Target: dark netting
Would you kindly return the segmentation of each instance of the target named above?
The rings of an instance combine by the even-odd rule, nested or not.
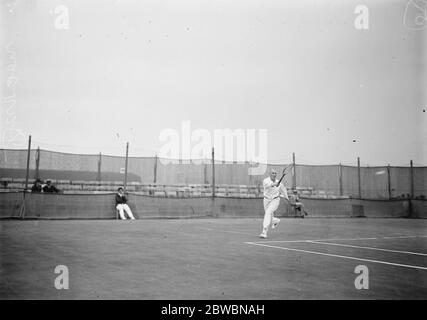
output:
[[[416,198],[423,199],[427,199],[427,191],[426,187],[427,179],[427,167],[415,167],[413,168],[414,172],[414,197]]]
[[[102,155],[101,154],[100,160],[101,158],[101,171],[109,172],[113,172],[120,173],[124,174],[125,163],[126,161],[125,157],[103,155]]]
[[[399,218],[410,217],[409,200],[386,200],[372,199],[370,200],[355,200],[359,203],[363,205],[364,216],[368,217],[377,218]],[[415,216],[417,214],[414,212],[411,213]]]
[[[412,212],[412,217],[417,218],[427,218],[427,200],[411,200]]]
[[[197,218],[213,216],[213,207],[211,198],[188,198],[184,199],[174,198],[160,198],[130,194],[128,203],[135,217],[140,219],[145,218]]]
[[[0,218],[17,218],[20,216],[20,212],[21,206],[23,202],[23,192],[0,192]]]
[[[34,193],[32,194],[27,194],[25,200],[25,218],[61,219],[110,219],[114,218],[116,214],[114,193],[104,194],[52,194]]]
[[[157,162],[156,175],[156,183],[161,184],[176,184],[180,183],[189,184],[202,184],[206,181],[207,177],[207,167],[211,167],[209,165],[201,163],[197,161],[193,162],[187,161],[182,161],[181,163],[176,161],[170,161],[167,159],[159,158]],[[151,170],[154,172],[154,169]]]
[[[388,184],[388,172],[387,167],[360,167],[361,182],[362,198],[369,199],[389,199]]]
[[[75,154],[55,152],[40,150],[40,169],[58,170],[81,171],[92,171],[96,172],[98,169],[98,155],[91,155]],[[35,156],[31,163],[35,164]],[[24,154],[24,158],[26,157]]]
[[[54,219],[117,219],[117,212],[115,206],[115,193],[95,194],[26,194],[25,201],[25,214],[20,217],[20,212],[23,201],[23,192],[5,192],[0,194],[0,218]],[[191,218],[214,217],[263,217],[263,199],[245,199],[221,197],[215,198],[203,197],[181,198],[170,198],[146,196],[130,193],[128,197],[128,203],[136,218]],[[302,197],[302,200],[311,217],[350,217],[354,216],[379,217],[410,217],[425,217],[427,201],[413,199],[411,208],[408,200],[362,200],[340,199],[315,199]],[[285,201],[281,201],[276,216],[295,216],[295,210]],[[354,210],[358,207],[363,207],[362,211]]]
[[[107,185],[112,182],[123,183],[125,179],[125,166],[126,162],[124,156],[111,156],[95,154],[87,155],[64,153],[41,150],[38,177],[45,179],[50,178],[55,180],[59,183],[76,183],[84,181]],[[175,184],[196,184],[207,185],[213,183],[211,159],[195,160],[164,159],[155,157],[129,157],[127,181],[133,183],[170,185]],[[413,167],[414,176],[412,183],[410,167],[391,167],[389,172],[386,167],[361,167],[361,182],[362,198],[377,199],[397,198],[411,194],[413,185],[414,196],[421,198],[427,196],[425,181],[427,180],[427,167]],[[353,197],[359,197],[358,174],[357,167],[332,165],[321,166],[307,165],[296,165],[296,187],[303,189],[313,189],[313,194],[322,195],[347,195]],[[277,170],[279,178],[285,165],[267,165],[244,162],[230,162],[215,160],[215,185],[240,185],[261,186],[263,179],[269,175],[271,167]],[[17,181],[25,178],[27,150],[0,150],[0,169],[2,188],[10,188],[23,189],[22,181]],[[30,157],[30,180],[37,176],[36,166],[37,150],[32,150]],[[294,172],[293,167],[283,180],[286,187],[291,189],[294,185]]]
[[[250,176],[249,175],[249,164],[241,163],[227,163],[223,164],[221,163],[215,165],[215,183],[217,184],[248,185]],[[210,171],[210,177],[212,174],[212,167]]]
[[[0,168],[21,169],[25,169],[27,162],[27,150],[18,150],[4,149],[0,151]],[[30,168],[35,168],[35,157],[36,151],[31,149],[30,158]]]
[[[342,184],[343,194],[352,197],[357,197],[359,196],[358,191],[358,172],[357,167],[347,166],[342,166]]]
[[[390,167],[390,175],[392,194],[393,198],[403,198],[408,196],[411,192],[411,183],[410,168],[406,167]]]
[[[156,158],[152,157],[129,157],[128,162],[128,172],[137,176],[139,181],[143,183],[154,183],[154,173]],[[123,163],[125,163],[125,158],[123,158]],[[127,181],[132,181],[131,179]],[[121,167],[124,168],[124,165]]]
[[[155,157],[128,157],[128,181],[135,181],[145,183],[153,183],[154,179],[154,173]],[[108,180],[104,179],[110,175],[104,173],[108,173],[111,175],[112,173],[121,175],[121,180],[124,180],[124,176],[126,164],[126,159],[125,157],[101,155],[101,180]]]
[[[297,186],[302,187],[306,187],[315,189],[325,191],[331,194],[339,195],[340,188],[339,185],[339,167],[335,165],[322,166],[300,165],[296,165],[296,178]]]

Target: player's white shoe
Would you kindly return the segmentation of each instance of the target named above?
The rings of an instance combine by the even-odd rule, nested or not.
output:
[[[273,222],[272,227],[272,229],[274,229],[279,225],[280,221],[280,219],[277,219],[277,220]]]
[[[259,236],[261,238],[267,238],[267,234],[264,230]]]

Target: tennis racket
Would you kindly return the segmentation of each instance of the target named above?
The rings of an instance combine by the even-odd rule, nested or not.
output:
[[[288,171],[293,165],[294,164],[290,164],[288,165],[283,169],[281,178],[280,178],[278,182],[278,187],[285,176],[288,172]]]

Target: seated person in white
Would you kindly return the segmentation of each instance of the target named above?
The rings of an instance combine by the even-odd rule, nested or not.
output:
[[[119,187],[115,198],[116,204],[116,208],[119,212],[120,218],[123,220],[127,219],[126,218],[124,212],[125,211],[131,220],[135,220],[135,219],[130,208],[127,204],[127,199],[125,195],[124,196],[124,191],[123,187]]]

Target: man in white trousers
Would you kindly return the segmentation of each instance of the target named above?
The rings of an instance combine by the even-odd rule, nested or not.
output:
[[[279,218],[274,217],[274,212],[278,209],[280,202],[280,197],[282,197],[289,201],[288,195],[285,186],[276,179],[277,174],[276,170],[272,169],[269,176],[263,180],[264,194],[264,198],[263,200],[265,213],[263,221],[263,228],[262,233],[258,236],[262,238],[267,238],[267,233],[271,225],[272,230],[277,227],[280,222]]]
[[[119,187],[115,198],[116,202],[116,208],[119,212],[120,218],[123,220],[127,219],[126,218],[124,214],[124,210],[126,212],[128,216],[131,220],[135,220],[135,219],[130,208],[127,204],[127,199],[125,195],[124,196],[124,191],[123,187]]]

